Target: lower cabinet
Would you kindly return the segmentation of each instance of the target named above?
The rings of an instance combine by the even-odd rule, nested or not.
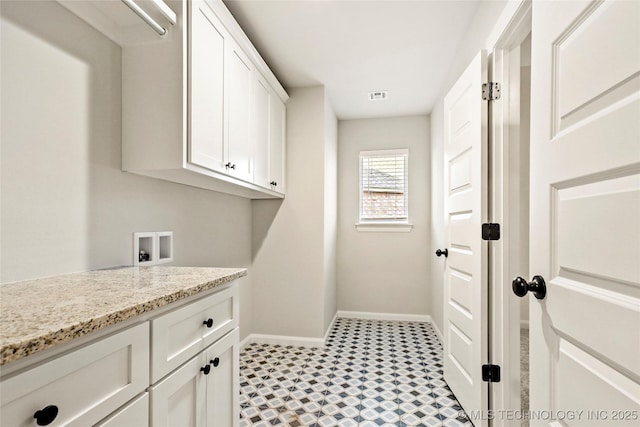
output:
[[[238,383],[239,337],[238,328],[234,330],[201,352],[150,388],[150,399],[151,427],[169,427],[173,426],[190,427],[212,426],[221,427],[234,427],[238,425]]]
[[[237,290],[234,285],[173,309],[167,307],[154,317],[150,316],[141,323],[118,331],[47,361],[30,366],[0,380],[0,427],[24,427],[38,425],[58,426],[141,427],[237,427],[239,420],[239,339]],[[150,372],[159,378],[150,378]]]

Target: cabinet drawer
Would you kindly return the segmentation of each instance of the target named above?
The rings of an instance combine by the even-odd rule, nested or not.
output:
[[[237,326],[238,322],[238,299],[236,285],[214,294],[158,317],[151,321],[152,350],[151,369],[151,382],[155,383],[187,360]]]
[[[48,407],[57,406],[58,412],[50,426],[85,426],[92,425],[101,420],[134,397],[145,390],[149,382],[149,327],[147,322],[106,338],[45,363],[0,382],[0,424],[4,426],[35,426],[34,413]]]
[[[149,427],[149,397],[148,393],[145,393],[128,404],[126,406],[96,425],[95,427]]]

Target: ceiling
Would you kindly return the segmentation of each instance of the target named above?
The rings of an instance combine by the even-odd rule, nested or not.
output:
[[[396,1],[262,0],[225,0],[226,5],[285,88],[325,85],[331,105],[339,119],[382,117],[429,113],[443,89],[446,73],[479,4],[478,0],[458,1]],[[384,101],[368,101],[368,91],[388,90],[388,98]]]

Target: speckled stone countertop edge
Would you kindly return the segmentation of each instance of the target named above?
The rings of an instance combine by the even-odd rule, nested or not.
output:
[[[0,348],[0,367],[41,351],[86,335],[94,331],[100,330],[164,306],[221,286],[247,275],[247,269],[239,269],[235,272],[194,286],[186,288],[149,300],[97,317],[93,317],[86,321],[82,321],[64,328],[51,331],[45,334],[20,341],[14,341],[2,344]]]

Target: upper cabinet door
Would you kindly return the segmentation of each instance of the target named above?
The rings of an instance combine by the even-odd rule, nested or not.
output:
[[[276,96],[271,94],[271,89],[264,79],[256,72],[253,82],[253,114],[251,127],[253,136],[255,157],[255,171],[254,182],[259,185],[266,188],[270,188],[269,157],[270,123],[270,99]]]
[[[230,36],[204,1],[192,1],[189,8],[190,18],[189,44],[190,48],[189,81],[189,140],[188,159],[191,163],[216,171],[225,171],[224,106],[225,47],[231,40]]]
[[[227,46],[226,60],[227,64],[225,84],[227,99],[226,109],[228,154],[226,169],[229,174],[249,182],[253,182],[253,153],[250,135],[250,124],[251,91],[253,76],[253,64],[235,42],[230,42]]]
[[[285,158],[286,136],[286,109],[285,105],[278,96],[272,95],[270,102],[270,121],[269,154],[269,180],[271,184],[271,189],[283,194],[285,193]]]

